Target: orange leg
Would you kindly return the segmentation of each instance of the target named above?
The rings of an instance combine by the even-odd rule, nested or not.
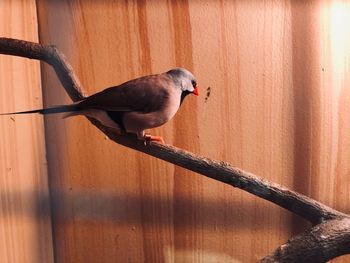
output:
[[[154,136],[149,134],[145,134],[144,137],[145,143],[148,143],[153,141],[161,143],[161,144],[165,144],[165,143],[164,139],[160,136]]]
[[[146,144],[153,141],[158,142],[164,144],[165,144],[165,143],[162,137],[160,136],[154,136],[150,134],[147,134],[143,131],[137,133],[137,137],[139,140],[143,140],[145,144]]]

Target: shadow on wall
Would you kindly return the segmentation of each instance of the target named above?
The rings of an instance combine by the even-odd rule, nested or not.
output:
[[[318,199],[314,194],[317,189],[319,178],[318,174],[320,138],[320,73],[321,75],[320,56],[321,51],[318,44],[320,40],[320,34],[319,27],[317,22],[319,18],[319,1],[310,2],[306,1],[291,1],[292,23],[292,37],[293,81],[294,113],[294,130],[295,134],[294,143],[294,185],[293,189],[303,194]],[[293,220],[293,233],[299,233],[305,226],[299,220]]]
[[[176,201],[168,199],[162,196],[138,196],[115,192],[111,193],[73,190],[68,191],[56,193],[51,197],[54,205],[51,211],[54,217],[61,221],[78,220],[82,222],[94,222],[130,225],[130,224],[141,225],[148,225],[167,226],[173,221],[172,218],[183,218],[192,215],[186,215],[186,211],[190,211],[195,207],[200,207],[201,221],[200,227],[210,231],[235,229],[235,231],[251,229],[251,222],[244,219],[240,212],[241,201],[227,203],[217,200],[176,199]],[[17,200],[11,203],[11,209],[4,209],[5,213],[1,215],[3,217],[20,215],[20,213],[28,213],[23,216],[38,217],[46,217],[50,216],[50,211],[41,208],[50,206],[48,204],[50,197],[41,193],[34,193],[20,194],[12,193],[11,200]],[[34,201],[36,208],[30,207],[23,209],[23,204],[20,199],[24,196],[33,199],[33,196],[41,197]],[[176,226],[184,228],[189,227],[195,227],[187,220],[176,220]],[[254,202],[248,202],[244,208],[250,210],[257,209]],[[256,211],[255,215],[263,215],[265,208],[261,208],[262,212]],[[0,198],[10,195],[9,193],[0,193]],[[266,223],[265,228],[271,228],[271,224]],[[212,215],[218,215],[214,219]],[[260,222],[266,222],[265,219]],[[178,214],[174,213],[176,210]]]

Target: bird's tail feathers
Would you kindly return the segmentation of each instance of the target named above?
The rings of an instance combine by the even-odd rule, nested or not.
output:
[[[33,110],[16,112],[6,113],[0,113],[0,115],[5,115],[22,114],[26,114],[37,113],[45,115],[46,114],[53,114],[58,113],[71,112],[78,111],[79,109],[78,105],[74,104],[69,104],[71,105],[63,105],[48,107],[46,108]]]

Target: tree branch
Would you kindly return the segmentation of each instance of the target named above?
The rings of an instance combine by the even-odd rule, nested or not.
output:
[[[37,43],[22,40],[0,37],[0,54],[17,56],[44,61],[49,64],[53,67],[62,85],[65,89],[68,94],[73,101],[77,101],[82,99],[87,96],[83,90],[79,80],[75,74],[71,66],[68,62],[63,54],[53,45],[44,45]]]
[[[293,250],[286,250],[286,246],[296,248],[299,241],[304,240],[317,228],[330,225],[333,226],[334,222],[346,222],[344,229],[350,232],[349,216],[333,209],[315,200],[279,185],[258,177],[250,173],[234,167],[227,163],[215,161],[172,146],[151,142],[148,146],[131,135],[119,136],[110,129],[102,125],[93,119],[88,119],[111,139],[117,143],[182,167],[206,176],[213,179],[241,189],[278,205],[304,218],[314,224],[319,224],[303,235],[291,239],[286,245],[282,245],[275,253],[263,260],[267,261],[280,259],[283,251],[288,255],[293,255],[288,252]],[[53,67],[61,82],[66,91],[73,101],[77,101],[82,99],[86,96],[80,82],[62,53],[54,46],[7,38],[0,38],[0,54],[4,54],[18,56],[45,61]],[[350,253],[350,245],[348,248],[341,252]],[[345,239],[350,239],[349,233]],[[329,220],[329,224],[323,223]],[[332,228],[336,233],[336,228]]]
[[[297,263],[302,262],[326,262],[336,257],[349,253],[350,247],[350,219],[348,218],[328,220],[315,226],[301,234],[290,239],[287,243],[283,245],[270,255],[260,261],[264,263],[277,262],[293,262]]]

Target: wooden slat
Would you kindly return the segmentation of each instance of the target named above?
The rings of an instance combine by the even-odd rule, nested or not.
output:
[[[0,116],[0,123],[0,251],[0,261],[8,263],[39,262],[53,262],[53,250],[51,230],[51,219],[50,215],[45,147],[44,127],[42,118],[38,116]],[[40,68],[39,62],[6,56],[0,56],[0,112],[8,112],[42,107]],[[36,6],[35,1],[24,1],[0,1],[0,35],[34,41],[38,41]]]
[[[346,130],[349,117],[346,73],[349,69],[349,47],[346,29],[335,31],[334,20],[343,12],[343,25],[346,21],[345,11],[334,9],[334,5],[340,5],[340,10],[348,10],[348,5],[327,1],[46,1],[38,1],[41,40],[45,43],[56,44],[67,56],[87,89],[91,93],[141,75],[165,71],[175,66],[185,66],[196,74],[201,90],[201,96],[188,98],[174,120],[152,132],[164,136],[166,141],[200,154],[226,161],[264,177],[283,184],[345,211],[349,205],[347,181],[348,136]],[[54,216],[55,254],[57,262],[253,262],[269,253],[291,236],[306,227],[305,223],[277,207],[247,194],[112,143],[81,117],[63,120],[50,115],[47,119],[47,144]],[[70,102],[50,69],[45,67],[43,72],[45,99],[47,105]],[[205,99],[208,86],[211,91],[209,98]],[[329,37],[336,33],[338,42]]]

